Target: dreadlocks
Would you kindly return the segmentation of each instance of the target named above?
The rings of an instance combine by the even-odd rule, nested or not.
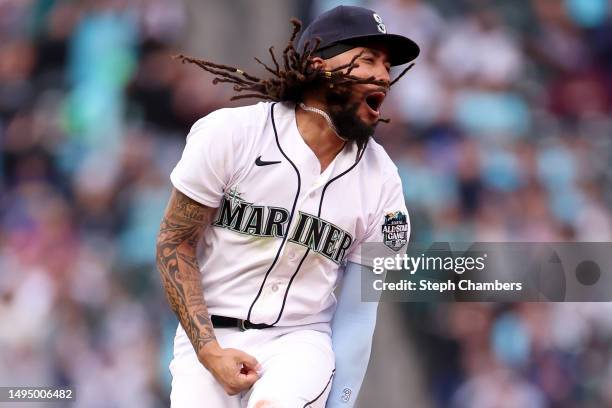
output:
[[[414,64],[409,65],[398,77],[389,84],[384,81],[376,80],[374,76],[366,78],[361,78],[351,75],[351,71],[359,65],[355,62],[361,54],[355,55],[349,63],[337,67],[329,71],[313,67],[311,63],[311,58],[318,49],[320,41],[317,37],[313,43],[307,41],[301,54],[295,49],[294,42],[303,25],[298,19],[292,18],[293,31],[287,45],[282,54],[282,69],[275,54],[273,46],[268,49],[273,64],[273,68],[255,57],[256,61],[264,67],[273,76],[267,79],[260,79],[237,68],[203,60],[181,54],[174,57],[184,62],[192,63],[217,76],[212,80],[213,84],[224,83],[234,84],[233,90],[242,94],[233,96],[230,100],[249,98],[256,98],[273,101],[284,101],[301,102],[304,91],[325,82],[331,87],[339,87],[357,84],[372,84],[382,86],[391,86],[405,74]],[[379,121],[388,122],[387,118]]]

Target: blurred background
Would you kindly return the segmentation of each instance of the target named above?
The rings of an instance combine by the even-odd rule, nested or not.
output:
[[[375,139],[385,146],[400,170],[413,229],[412,241],[612,241],[612,0],[390,0],[386,1],[214,0],[0,0],[0,385],[75,385],[78,407],[160,407],[169,405],[169,364],[176,321],[165,300],[154,264],[155,237],[170,189],[168,175],[179,158],[191,123],[213,110],[229,106],[230,88],[211,85],[211,76],[195,66],[178,64],[170,56],[183,52],[262,74],[252,56],[266,57],[268,46],[283,49],[290,33],[290,16],[306,21],[337,4],[360,4],[377,10],[389,30],[412,37],[423,49],[415,67],[393,89],[382,110],[393,123],[380,126]],[[358,407],[612,407],[612,306],[607,303],[491,304],[487,303],[437,304],[381,304],[372,361]]]

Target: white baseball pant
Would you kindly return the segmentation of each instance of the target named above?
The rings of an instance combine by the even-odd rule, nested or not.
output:
[[[248,391],[234,396],[228,396],[219,383],[198,360],[189,339],[180,325],[175,338],[174,357],[169,366],[172,376],[171,407],[179,408],[324,408],[331,386],[334,368],[334,359],[328,325],[315,325],[319,330],[311,328],[279,327],[241,331],[237,328],[215,328],[215,334],[221,347],[239,349],[255,357],[262,366],[261,376]]]

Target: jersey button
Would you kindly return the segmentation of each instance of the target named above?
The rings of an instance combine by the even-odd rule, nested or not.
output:
[[[278,291],[279,287],[277,283],[273,283],[275,284],[272,284],[271,288],[273,292],[274,292]]]
[[[294,252],[289,252],[288,255],[289,260],[294,260],[296,256]]]
[[[309,197],[312,198],[314,198],[316,196],[316,192],[313,191],[309,193]]]

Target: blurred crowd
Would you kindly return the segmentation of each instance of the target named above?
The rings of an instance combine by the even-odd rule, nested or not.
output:
[[[467,1],[459,2],[401,0],[375,4],[392,33],[397,31],[414,38],[424,51],[407,78],[399,82],[386,106],[395,122],[381,132],[380,140],[386,145],[399,168],[413,227],[412,241],[487,242],[527,241],[612,241],[612,1],[541,0],[502,2]],[[405,304],[401,306],[424,357],[422,363],[433,406],[465,408],[506,407],[612,407],[612,324],[610,304],[486,304],[461,303],[436,305]]]
[[[155,237],[170,188],[168,175],[180,156],[188,128],[201,116],[228,104],[231,89],[211,85],[209,74],[171,59],[172,55],[183,51],[196,2],[206,17],[206,2],[150,0],[0,0],[0,385],[75,385],[78,407],[168,406],[169,364],[176,321],[166,304],[154,264]],[[383,108],[391,123],[381,125],[375,138],[388,149],[401,174],[412,225],[412,241],[612,241],[612,0],[516,0],[508,3],[479,0],[380,0],[343,2],[377,9],[389,31],[405,34],[420,44],[422,52],[412,70],[394,86]],[[422,361],[405,363],[422,369],[431,406],[482,407],[612,407],[612,313],[608,304],[403,304],[401,310],[422,353]],[[341,2],[295,0],[291,12],[305,20]],[[289,36],[289,24],[283,20],[261,23],[287,26],[287,37],[279,39],[278,49]],[[240,2],[210,2],[231,12]],[[206,39],[202,39],[198,54],[207,57]],[[261,57],[270,44],[260,43]]]

